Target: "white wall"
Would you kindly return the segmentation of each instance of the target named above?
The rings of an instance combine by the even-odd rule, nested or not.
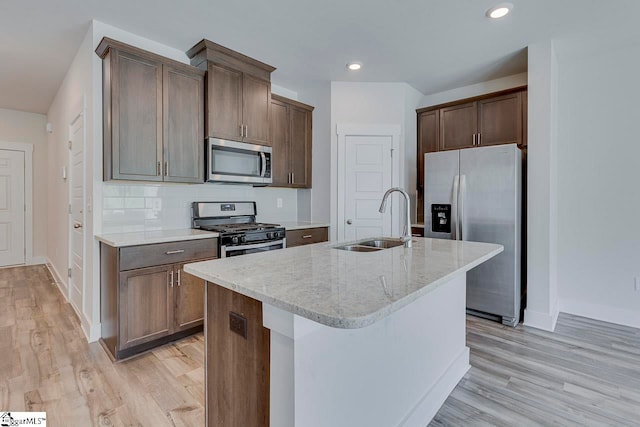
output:
[[[48,136],[48,171],[47,242],[47,257],[56,274],[64,295],[68,295],[68,278],[66,272],[69,265],[68,253],[69,249],[68,212],[69,197],[67,181],[62,179],[62,167],[68,167],[68,152],[69,126],[74,117],[81,111],[84,96],[88,107],[92,103],[92,45],[91,30],[89,30],[82,43],[48,111],[47,118],[53,125],[53,133]],[[85,282],[89,281],[85,291],[86,302],[81,309],[80,318],[83,329],[88,337],[99,328],[99,311],[96,310],[95,299],[99,297],[99,290],[90,280],[92,272],[90,256],[85,269]],[[85,145],[88,157],[92,149],[92,112],[89,108],[86,113],[86,130],[87,140]],[[89,248],[93,241],[91,216],[88,211],[84,225],[86,233],[85,246]],[[91,183],[89,179],[86,183],[87,195],[91,195]]]
[[[609,33],[557,41],[558,61],[558,234],[558,276],[561,311],[640,328],[640,292],[634,290],[634,277],[640,276],[640,190],[637,172],[640,153],[638,122],[640,115],[640,86],[637,79],[640,74],[640,36],[617,38]]]
[[[417,122],[415,110],[423,95],[405,83],[373,83],[331,82],[331,146],[337,146],[336,125],[353,124],[399,125],[401,129],[400,159],[403,159],[400,168],[400,179],[399,186],[406,189],[411,197],[412,216],[415,220],[415,207],[416,185],[415,171],[417,131]],[[330,159],[333,174],[335,174],[335,159]],[[404,218],[404,214],[400,212],[397,218]],[[334,231],[337,224],[332,224]]]
[[[527,263],[527,307],[525,311],[524,324],[546,330],[554,330],[558,314],[557,281],[557,156],[556,152],[557,140],[556,118],[557,112],[557,66],[554,46],[552,40],[529,46],[528,103],[528,162]]]
[[[5,109],[0,109],[0,141],[28,143],[33,145],[33,237],[32,241],[33,253],[33,259],[26,262],[45,262],[47,250],[47,191],[48,187],[47,166],[47,135],[45,129],[47,119],[45,115]]]
[[[526,72],[476,84],[457,88],[450,90],[423,96],[419,103],[419,108],[423,108],[458,100],[482,95],[518,87],[527,85],[528,81]]]

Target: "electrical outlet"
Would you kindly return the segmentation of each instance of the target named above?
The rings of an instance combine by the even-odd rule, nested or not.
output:
[[[634,286],[635,291],[640,291],[640,275],[639,277],[635,277],[634,283],[635,281],[635,288]]]
[[[277,208],[283,208],[283,199],[281,198],[277,198]]]
[[[237,313],[229,312],[229,316],[230,330],[246,339],[247,337],[247,319],[243,316]]]

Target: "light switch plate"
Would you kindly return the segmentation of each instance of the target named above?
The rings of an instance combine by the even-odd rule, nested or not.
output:
[[[277,198],[277,208],[282,208],[283,206],[283,199],[281,198]]]
[[[635,291],[640,291],[640,275],[639,277],[635,277]]]

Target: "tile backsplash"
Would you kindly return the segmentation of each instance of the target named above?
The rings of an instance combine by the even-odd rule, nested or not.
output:
[[[281,188],[256,187],[240,185],[200,184],[199,185],[103,183],[103,216],[102,233],[109,233],[191,228],[191,202],[196,201],[255,201],[257,205],[258,220],[271,222],[286,221],[294,221],[298,219],[298,190]],[[282,208],[277,207],[278,199],[282,199]]]

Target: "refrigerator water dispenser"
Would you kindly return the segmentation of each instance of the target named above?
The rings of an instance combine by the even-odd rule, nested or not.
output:
[[[432,232],[445,233],[451,233],[451,204],[432,204],[431,206],[432,222]]]

